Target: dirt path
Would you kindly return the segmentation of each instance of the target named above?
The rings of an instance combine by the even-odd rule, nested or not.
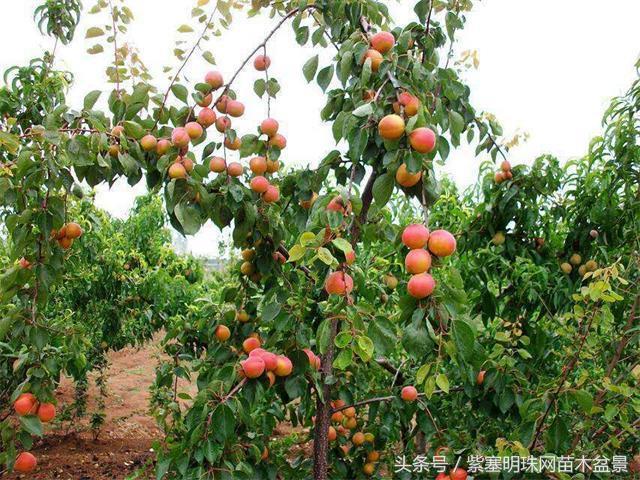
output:
[[[98,393],[94,380],[95,376],[91,376],[88,404],[88,415],[80,422],[53,425],[47,430],[43,440],[37,442],[32,451],[39,461],[35,473],[27,476],[11,475],[3,478],[11,479],[26,478],[40,480],[62,479],[67,480],[122,480],[145,465],[151,465],[154,458],[152,447],[153,441],[163,437],[154,419],[148,412],[149,388],[155,377],[155,370],[160,354],[157,339],[139,349],[128,348],[118,352],[112,352],[109,356],[110,365],[107,374],[108,396],[106,400],[106,418],[98,439],[94,440],[89,425],[90,414],[95,412]],[[65,379],[56,392],[59,407],[72,403],[74,396],[73,384]],[[148,474],[136,478],[155,478],[151,467]],[[191,385],[182,385],[181,390],[194,390]]]

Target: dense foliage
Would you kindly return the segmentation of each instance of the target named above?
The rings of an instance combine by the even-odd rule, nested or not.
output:
[[[49,402],[62,372],[79,379],[103,364],[86,360],[107,350],[146,340],[157,328],[166,327],[166,360],[158,366],[152,405],[166,436],[158,445],[157,478],[348,478],[391,476],[398,456],[443,455],[452,479],[458,478],[468,456],[584,455],[590,457],[634,454],[638,449],[638,264],[640,209],[638,133],[640,81],[606,111],[603,135],[592,142],[585,158],[564,164],[550,155],[535,160],[530,167],[509,165],[498,122],[474,109],[459,66],[449,66],[456,36],[473,4],[469,1],[416,1],[416,22],[395,27],[384,3],[371,0],[240,2],[252,15],[265,11],[281,19],[232,75],[209,72],[201,84],[179,84],[179,73],[201,42],[231,21],[230,2],[204,0],[192,13],[204,29],[190,52],[176,52],[183,62],[164,95],[151,84],[135,51],[116,40],[134,14],[119,2],[98,2],[92,13],[109,12],[108,22],[88,29],[87,38],[101,38],[110,28],[115,61],[106,73],[116,86],[107,99],[108,111],[96,110],[101,91],[89,92],[80,111],[67,107],[64,96],[70,74],[54,71],[52,56],[11,72],[14,79],[0,94],[2,108],[0,206],[8,235],[7,264],[2,275],[1,374],[3,462],[12,469],[17,452],[31,448],[31,434],[42,434],[41,415],[10,416],[10,404],[29,391],[41,402]],[[252,93],[233,91],[232,82],[251,62],[258,73],[253,92],[269,104],[281,92],[278,80],[269,74],[268,41],[288,21],[298,43],[335,50],[333,61],[323,66],[316,54],[303,65],[303,75],[327,93],[327,103],[319,115],[331,125],[338,148],[327,153],[316,168],[280,168],[286,161],[286,139],[271,118],[243,136],[235,123]],[[123,177],[133,185],[144,178],[152,194],[162,193],[170,225],[184,234],[195,234],[209,219],[219,228],[231,227],[234,245],[243,251],[230,272],[201,285],[202,272],[192,260],[178,258],[169,249],[156,196],[141,201],[130,221],[112,221],[83,202],[75,206],[68,198],[82,195],[82,182],[92,186]],[[436,175],[437,168],[463,140],[476,146],[477,155],[489,155],[476,188],[464,193]],[[46,2],[49,8],[47,33],[68,41],[77,21],[72,4],[68,15],[59,15],[64,2]],[[423,223],[433,231],[408,254],[405,226]],[[199,390],[193,399],[176,389],[178,377],[195,381]],[[284,425],[292,429],[286,437],[273,432]],[[414,268],[411,255],[429,263]],[[252,156],[248,173],[240,160]],[[88,53],[105,51],[99,42]],[[249,354],[259,346],[268,353]]]

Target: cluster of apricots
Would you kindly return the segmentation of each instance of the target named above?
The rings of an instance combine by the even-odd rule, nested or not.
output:
[[[514,178],[511,169],[511,165],[509,161],[503,160],[500,166],[500,170],[497,171],[494,176],[494,181],[499,184],[505,181]]]
[[[42,423],[47,423],[53,420],[56,414],[55,406],[51,403],[44,402],[40,403],[34,395],[30,393],[23,393],[18,397],[14,403],[14,409],[17,415],[21,416],[37,416]],[[34,455],[29,452],[21,452],[17,457],[14,466],[15,471],[21,473],[29,473],[33,471],[37,465],[37,461]]]
[[[72,245],[75,239],[79,238],[83,234],[83,230],[76,222],[71,222],[64,225],[58,230],[52,230],[51,234],[52,238],[56,239],[60,247],[65,250],[69,249]]]
[[[379,70],[380,66],[384,60],[384,54],[385,54],[392,50],[395,45],[395,37],[389,32],[382,31],[372,36],[370,40],[370,48],[366,50],[361,60],[362,65],[369,59],[371,64],[371,71],[376,72]]]
[[[456,249],[456,241],[454,236],[446,230],[438,230],[431,232],[422,224],[413,224],[406,227],[402,234],[402,243],[410,249],[405,259],[405,266],[408,273],[412,274],[407,286],[408,292],[411,296],[417,299],[423,299],[432,294],[436,285],[435,280],[428,272],[432,264],[432,255],[441,258],[452,255]]]
[[[450,470],[448,474],[444,472],[439,473],[436,477],[436,480],[466,480],[468,476],[467,471],[464,469],[459,467],[455,467]]]
[[[578,273],[580,277],[584,277],[587,272],[591,272],[595,271],[599,267],[596,261],[592,259],[587,261],[583,265],[582,260],[582,256],[577,253],[573,253],[570,257],[568,262],[563,262],[560,266],[561,270],[566,274],[569,275],[572,271],[574,267],[578,267]]]

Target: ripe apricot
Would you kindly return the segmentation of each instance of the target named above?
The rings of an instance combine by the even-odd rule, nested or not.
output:
[[[236,320],[242,323],[244,323],[248,322],[250,317],[249,316],[247,312],[243,310],[240,310],[236,312]]]
[[[65,250],[67,250],[72,246],[74,239],[72,239],[68,237],[63,237],[65,238],[58,239],[58,243],[61,248]]]
[[[220,157],[215,156],[210,159],[209,165],[210,171],[216,173],[220,173],[225,171],[227,167],[225,159],[221,157]]]
[[[259,339],[258,339],[254,337],[250,337],[246,339],[245,339],[243,343],[243,350],[248,354],[253,350],[259,348],[261,344]]]
[[[315,192],[313,192],[311,198],[307,200],[301,200],[299,203],[302,208],[306,210],[309,210],[313,205],[317,199],[319,195]]]
[[[495,183],[499,184],[505,181],[506,179],[505,173],[501,171],[499,171],[494,174],[494,179]]]
[[[374,474],[375,470],[375,465],[372,463],[365,463],[363,467],[363,473],[368,476],[372,476]]]
[[[325,282],[325,289],[329,294],[342,295],[348,294],[352,291],[354,286],[352,277],[348,274],[342,271],[338,271],[330,274],[327,278]]]
[[[240,138],[236,137],[232,142],[229,137],[226,137],[224,143],[225,147],[232,151],[239,150],[241,147],[241,142]]]
[[[561,269],[563,273],[568,274],[570,274],[573,268],[571,264],[567,262],[563,262],[560,266]]]
[[[355,433],[354,433],[351,439],[352,443],[356,446],[359,446],[365,443],[365,437],[363,432],[357,432]]]
[[[252,260],[255,256],[255,250],[250,249],[246,249],[241,252],[241,254],[242,258],[246,261],[248,261]]]
[[[416,400],[418,396],[418,393],[416,388],[412,386],[406,386],[402,389],[401,394],[401,399],[407,402],[412,402]]]
[[[269,57],[265,55],[257,55],[254,60],[254,68],[258,71],[264,71],[268,69],[271,63],[271,61]]]
[[[381,137],[386,140],[396,140],[402,137],[405,131],[405,123],[403,119],[399,115],[391,114],[387,115],[381,119],[378,125],[378,131]]]
[[[582,263],[582,259],[580,255],[576,253],[575,253],[570,257],[569,261],[572,265],[576,266],[581,264]]]
[[[267,189],[262,195],[262,199],[267,203],[273,203],[278,201],[280,197],[279,187],[273,185],[269,185]]]
[[[455,252],[456,248],[456,239],[450,232],[440,229],[442,230],[437,230],[431,233],[428,243],[428,247],[430,252],[441,258],[449,256]]]
[[[265,350],[261,348],[257,348],[250,353],[250,356],[258,356],[264,360],[265,366],[266,371],[275,371],[277,368],[277,362],[278,356],[271,352]]]
[[[429,232],[428,228],[421,224],[411,224],[406,227],[403,231],[402,236],[402,243],[406,246],[411,249],[417,249],[424,248],[427,244],[429,237]]]
[[[468,475],[465,469],[459,467],[455,467],[449,472],[449,476],[451,480],[466,480]]]
[[[231,127],[231,120],[229,117],[225,116],[221,116],[216,119],[215,123],[216,131],[217,129],[220,133],[224,133],[228,129]]]
[[[250,262],[247,261],[242,264],[240,269],[242,274],[247,276],[251,276],[255,273],[255,269],[254,265]]]
[[[281,134],[278,133],[269,139],[269,146],[274,147],[275,147],[281,150],[285,149],[287,142],[286,138]]]
[[[120,138],[124,133],[124,127],[121,125],[117,125],[113,127],[111,131],[111,135],[117,138]]]
[[[112,144],[114,145],[110,145],[109,148],[108,152],[111,157],[116,157],[119,155],[120,151],[120,146],[116,144]]]
[[[476,380],[477,385],[482,385],[484,382],[486,371],[484,370],[480,370],[477,375]]]
[[[378,461],[380,457],[380,453],[378,451],[372,450],[374,451],[370,451],[367,455],[367,458],[368,462],[376,462]]]
[[[434,132],[430,128],[424,127],[420,127],[412,131],[409,135],[409,141],[412,148],[418,152],[423,154],[430,153],[434,149],[436,142],[436,137]]]
[[[167,152],[171,147],[171,142],[166,139],[162,139],[158,141],[156,148],[156,153],[161,156],[167,153]]]
[[[156,149],[158,141],[157,141],[156,137],[150,134],[146,134],[148,135],[143,136],[141,140],[140,139],[140,144],[143,150],[147,152],[151,151]]]
[[[271,118],[267,118],[261,122],[260,129],[261,133],[266,135],[271,138],[277,134],[279,128],[279,124],[276,119]]]
[[[16,458],[14,465],[14,470],[19,473],[30,473],[35,469],[37,465],[37,461],[34,455],[28,452],[21,452]]]
[[[172,135],[172,143],[177,147],[184,147],[188,146],[190,140],[190,136],[188,132],[182,127],[178,127],[173,130]]]
[[[585,264],[585,266],[586,270],[590,272],[595,271],[598,267],[597,262],[596,262],[593,260],[588,260]]]
[[[269,160],[268,158],[267,163],[267,173],[274,173],[278,171],[280,166],[279,161],[275,160]]]
[[[69,222],[66,226],[66,237],[73,239],[79,238],[82,235],[83,231],[79,224],[78,224],[74,222]]]
[[[265,365],[263,359],[257,356],[249,357],[245,360],[240,363],[243,372],[246,377],[250,379],[258,378],[264,373],[265,369]]]
[[[396,180],[398,184],[406,188],[411,187],[415,185],[421,180],[422,176],[422,172],[413,173],[409,172],[405,164],[403,162],[396,172]]]
[[[328,440],[332,442],[336,440],[337,438],[337,433],[336,429],[332,426],[330,426],[328,430]]]
[[[250,163],[249,163],[251,171],[256,175],[263,175],[267,170],[267,162],[265,157],[259,156],[251,158]]]
[[[202,127],[207,128],[214,124],[216,122],[217,118],[215,111],[208,107],[204,107],[206,108],[202,108],[198,114],[197,119],[198,122]]]
[[[276,368],[275,368],[274,372],[276,375],[281,377],[290,375],[293,369],[293,365],[291,361],[288,357],[281,355],[280,354],[277,358]]]
[[[254,192],[262,194],[266,192],[270,186],[269,181],[263,176],[257,176],[252,178],[250,182],[250,187]]]
[[[233,117],[239,117],[243,115],[245,111],[245,107],[244,104],[236,100],[229,100],[226,106],[226,113]]]
[[[54,419],[56,414],[55,406],[50,403],[43,403],[39,406],[37,414],[39,418],[42,423],[47,423]]]
[[[202,97],[202,98],[196,102],[198,106],[203,107],[209,107],[213,101],[213,97],[211,93],[208,94],[203,96]]]
[[[371,59],[371,69],[373,72],[377,72],[380,66],[384,59],[384,58],[380,52],[374,49],[370,49],[365,52],[360,63],[364,65],[367,59]]]
[[[228,340],[229,339],[231,334],[230,330],[227,326],[223,325],[218,325],[215,330],[215,335],[218,340],[223,342]]]
[[[33,394],[29,393],[23,393],[18,397],[14,403],[14,409],[16,413],[20,416],[30,415],[34,415],[37,411],[37,399]]]
[[[386,53],[393,48],[395,43],[395,39],[392,33],[383,31],[372,36],[370,41],[371,47],[377,51],[382,54]]]
[[[227,173],[232,177],[238,177],[243,174],[243,167],[240,163],[236,162],[232,162],[228,164],[227,169]]]
[[[408,292],[411,296],[415,298],[420,299],[424,298],[432,294],[435,287],[435,281],[431,275],[427,273],[420,273],[422,274],[413,275],[409,281],[407,287]]]
[[[205,76],[205,83],[209,84],[213,90],[220,88],[224,83],[223,77],[221,73],[217,71],[209,71]]]
[[[186,178],[187,174],[187,170],[180,162],[175,162],[169,167],[168,174],[171,179],[182,179]]]
[[[503,172],[509,172],[511,169],[511,165],[509,161],[505,160],[504,159],[501,163],[500,168]]]
[[[347,265],[351,265],[355,262],[356,258],[356,256],[355,251],[352,250],[346,253],[345,254],[345,258]]]
[[[432,261],[431,256],[426,250],[421,248],[412,250],[408,253],[405,259],[405,265],[408,272],[412,274],[419,274],[428,271],[431,266]]]
[[[197,122],[190,122],[185,125],[185,130],[191,139],[198,139],[203,133],[203,127]]]

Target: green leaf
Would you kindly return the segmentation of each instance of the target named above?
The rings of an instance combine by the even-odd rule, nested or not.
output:
[[[318,84],[324,92],[329,85],[333,76],[334,70],[333,64],[324,68],[318,73],[317,80]]]
[[[345,253],[349,253],[353,250],[352,246],[349,241],[345,239],[340,237],[333,240],[332,243],[335,246],[340,250]]]
[[[331,319],[325,319],[320,325],[316,333],[316,344],[321,354],[326,353],[329,343],[330,339],[331,327]]]
[[[473,357],[474,353],[475,331],[468,323],[462,320],[457,320],[453,322],[453,330],[454,340],[457,350],[465,361],[470,361]]]
[[[274,319],[281,311],[281,307],[279,303],[270,303],[263,308],[262,315],[262,320],[268,322]]]
[[[86,33],[85,38],[95,38],[104,35],[104,30],[98,27],[92,27],[88,29]]]
[[[353,357],[353,351],[349,349],[345,349],[340,351],[340,352],[334,361],[333,365],[336,369],[343,370],[347,368],[352,363]]]
[[[254,88],[253,86],[254,91],[258,97],[262,98],[266,90],[266,83],[264,79],[259,79],[254,82]]]
[[[188,103],[188,92],[187,88],[182,85],[178,84],[174,84],[171,88],[172,93],[180,100],[184,103]]]
[[[337,348],[344,348],[351,343],[353,337],[352,337],[351,333],[347,331],[342,331],[344,332],[341,332],[335,337],[334,342]]]
[[[292,248],[289,252],[289,256],[288,263],[296,262],[303,258],[304,257],[306,252],[306,248],[300,245],[296,244]]]
[[[383,207],[389,200],[393,192],[395,181],[393,174],[389,173],[385,173],[377,178],[374,183],[372,193],[373,191],[373,197],[375,201],[379,207]]]
[[[87,48],[87,52],[92,55],[98,54],[103,52],[104,51],[104,47],[103,46],[99,44],[96,44],[88,49]]]
[[[372,358],[374,351],[374,346],[373,342],[369,337],[360,335],[356,339],[356,341],[358,348],[357,352],[362,359],[367,362]]]
[[[373,112],[373,108],[372,103],[369,102],[362,105],[356,108],[352,113],[354,116],[359,117],[366,117],[372,114]]]
[[[213,431],[216,438],[223,442],[233,436],[236,422],[234,413],[228,405],[223,404],[213,413],[212,420],[212,424],[216,427]]]
[[[422,384],[425,380],[430,370],[430,364],[423,364],[418,370],[416,374],[416,381],[418,385]]]
[[[20,422],[23,428],[28,432],[33,435],[43,437],[43,427],[41,422],[37,416],[30,415],[28,416],[24,416],[20,417]]]
[[[91,110],[97,101],[101,94],[101,90],[95,90],[90,92],[85,96],[84,100],[84,104],[83,106],[84,110]]]
[[[318,258],[324,263],[329,266],[333,265],[333,264],[337,263],[337,260],[336,260],[328,249],[324,247],[320,247],[317,252]]]
[[[124,129],[127,136],[131,137],[137,140],[141,138],[145,135],[145,131],[138,123],[131,121],[125,121],[123,124]]]
[[[443,392],[448,393],[449,393],[449,389],[450,387],[448,377],[444,374],[442,373],[436,376],[436,384]]]
[[[577,402],[585,413],[589,414],[593,406],[593,399],[592,395],[588,392],[584,390],[576,390],[572,392],[572,394]]]
[[[186,24],[182,24],[177,30],[181,33],[189,33],[194,31],[192,27]]]
[[[303,69],[303,73],[305,78],[307,82],[311,82],[315,76],[318,67],[318,63],[319,59],[318,55],[311,58],[304,64]]]

